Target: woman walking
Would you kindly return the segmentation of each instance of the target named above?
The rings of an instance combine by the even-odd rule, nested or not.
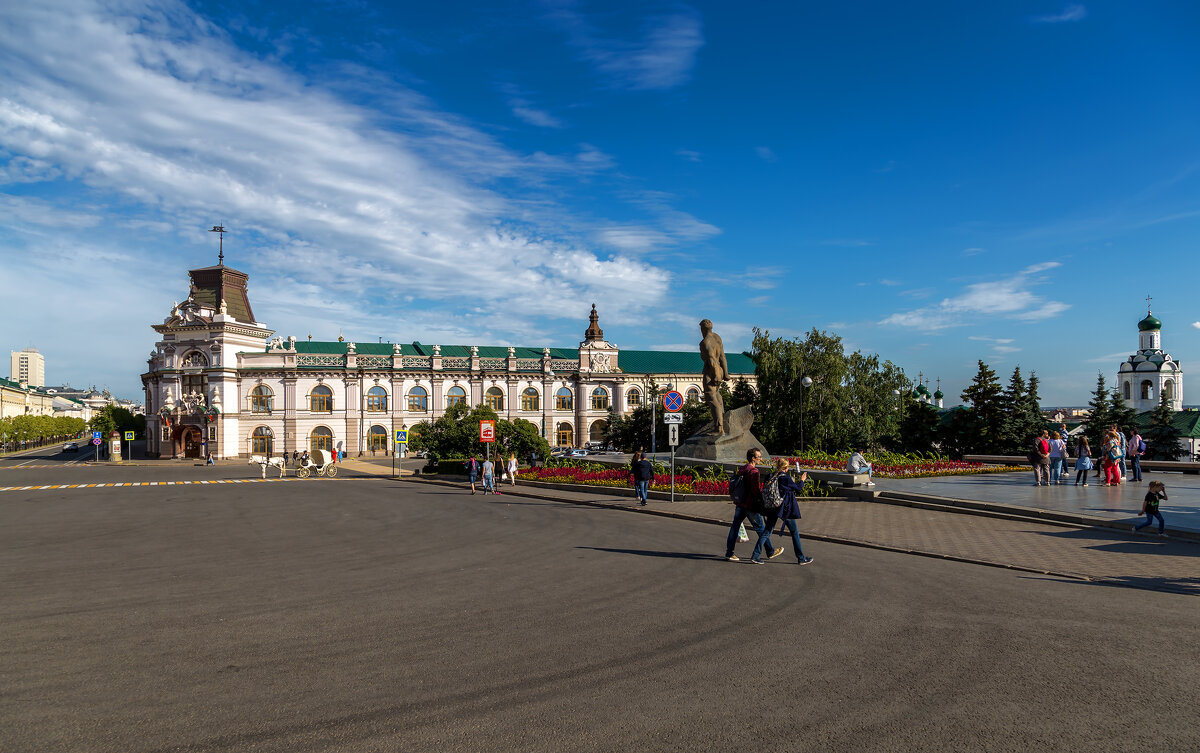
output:
[[[653,468],[641,452],[634,452],[631,462],[631,476],[640,506],[645,506],[647,502],[649,484],[653,478]]]
[[[1088,471],[1092,469],[1093,465],[1090,456],[1090,449],[1086,436],[1080,435],[1075,447],[1076,457],[1076,462],[1075,467],[1076,473],[1075,486],[1080,485],[1081,481],[1083,486],[1087,486],[1087,477]]]
[[[1104,450],[1103,465],[1105,473],[1105,480],[1102,485],[1114,486],[1120,483],[1118,463],[1120,456],[1120,447],[1119,440],[1115,431],[1109,430],[1106,435]]]
[[[1047,430],[1043,430],[1040,435],[1034,436],[1029,458],[1032,465],[1035,477],[1034,486],[1049,485],[1049,456],[1050,450]]]
[[[803,483],[807,477],[807,472],[801,473],[798,484],[788,473],[790,466],[788,459],[780,457],[775,460],[775,472],[767,481],[764,488],[773,483],[777,485],[783,501],[778,508],[770,514],[765,526],[767,531],[772,530],[776,520],[781,520],[784,526],[791,534],[794,552],[800,565],[807,565],[813,561],[813,557],[806,557],[803,552],[796,522],[801,516],[796,497],[797,493],[803,496]]]
[[[1065,437],[1061,436],[1059,432],[1051,432],[1049,443],[1050,477],[1050,484],[1060,484],[1065,482],[1067,449],[1066,448]]]
[[[510,486],[515,486],[515,481],[518,468],[518,461],[515,453],[512,453],[508,459],[506,471],[510,482]]]

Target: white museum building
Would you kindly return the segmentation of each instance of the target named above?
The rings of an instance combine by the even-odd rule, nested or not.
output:
[[[394,431],[435,419],[456,403],[487,404],[504,419],[531,421],[552,445],[577,446],[604,438],[610,408],[625,414],[644,404],[654,386],[672,385],[690,399],[702,399],[702,362],[698,352],[623,350],[605,339],[593,304],[584,338],[575,348],[401,343],[320,342],[279,337],[264,323],[255,320],[247,292],[247,275],[223,264],[189,271],[192,286],[185,302],[176,304],[163,322],[152,327],[159,335],[142,376],[146,402],[148,455],[160,457],[202,457],[205,452],[223,458],[321,448],[341,450],[350,455],[392,451]],[[728,353],[729,377],[755,385],[754,363],[746,353]]]

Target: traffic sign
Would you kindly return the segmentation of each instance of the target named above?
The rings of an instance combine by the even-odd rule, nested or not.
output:
[[[668,412],[677,412],[681,410],[683,405],[683,395],[674,389],[665,393],[662,399],[664,410]]]
[[[102,438],[102,431],[93,431],[92,436],[93,440],[98,440]],[[98,444],[98,442],[94,442],[94,444]]]
[[[97,446],[101,444],[102,444],[102,440],[99,438],[93,438],[92,440],[92,444]]]
[[[395,442],[401,444],[406,444],[408,441],[408,429],[396,429],[395,432]]]
[[[124,434],[124,439],[127,441],[133,441],[135,437],[135,431],[126,431]]]
[[[495,442],[495,420],[481,420],[479,434],[480,441],[486,443]]]
[[[673,447],[677,446],[679,443],[679,424],[672,423],[668,425],[669,433],[669,445]]]
[[[663,422],[670,425],[678,424],[682,424],[683,420],[683,416],[682,413],[667,413],[663,415]]]

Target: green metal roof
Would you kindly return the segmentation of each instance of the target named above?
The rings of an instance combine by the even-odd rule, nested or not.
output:
[[[348,353],[347,342],[298,340],[295,344],[297,353],[312,354],[344,354]],[[393,343],[364,342],[356,344],[356,353],[360,355],[393,355]],[[433,345],[414,342],[401,344],[402,355],[432,356],[433,352]],[[442,357],[471,357],[471,346],[455,345],[441,345],[441,353]],[[506,358],[508,354],[508,346],[478,346],[478,353],[481,358]],[[543,354],[542,348],[515,347],[515,358],[541,358]],[[562,359],[578,359],[578,349],[550,348],[551,358]],[[269,346],[264,346],[264,350],[270,352]]]
[[[1172,418],[1172,424],[1180,431],[1183,438],[1195,439],[1200,438],[1200,410],[1177,411]],[[1150,424],[1152,410],[1138,414],[1132,421],[1139,430],[1145,430]]]
[[[623,373],[703,373],[703,362],[698,351],[692,352],[620,350],[618,356],[618,365]],[[730,374],[750,375],[755,373],[755,364],[747,353],[727,353],[726,358]]]

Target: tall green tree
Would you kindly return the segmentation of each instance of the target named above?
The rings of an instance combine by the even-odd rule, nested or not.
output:
[[[936,407],[913,398],[910,393],[902,394],[903,409],[898,436],[888,443],[889,447],[900,452],[923,454],[933,452],[938,441],[939,414]]]
[[[1117,388],[1113,388],[1110,393],[1109,412],[1109,423],[1117,425],[1122,432],[1127,432],[1134,424],[1134,418],[1138,413],[1124,401],[1120,392]]]
[[[1042,412],[1040,401],[1040,382],[1035,371],[1031,371],[1022,405],[1021,417],[1024,440],[1022,446],[1023,450],[1029,443],[1030,438],[1035,434],[1039,434],[1045,427],[1047,422]]]
[[[1145,457],[1152,460],[1177,461],[1184,451],[1181,445],[1182,433],[1174,424],[1175,412],[1171,407],[1170,398],[1161,393],[1159,404],[1151,413],[1149,426],[1141,433],[1147,447]]]
[[[1098,373],[1097,384],[1089,404],[1089,413],[1084,432],[1094,452],[1103,445],[1103,435],[1111,424],[1110,401],[1105,379],[1103,373]]]
[[[483,404],[470,408],[464,402],[448,407],[443,415],[431,422],[422,422],[411,428],[409,435],[409,449],[413,451],[428,450],[432,459],[459,458],[490,453],[493,458],[516,453],[521,461],[527,461],[533,453],[540,458],[548,458],[550,450],[549,445],[541,436],[537,426],[524,420],[511,421],[500,419],[493,409]],[[481,420],[496,420],[496,440],[490,448],[479,440],[479,424]]]
[[[1013,371],[1001,397],[1003,408],[1003,418],[1001,422],[1001,432],[997,443],[999,452],[1009,455],[1022,453],[1024,447],[1028,440],[1025,416],[1026,383],[1018,365]]]
[[[967,451],[988,453],[997,451],[1003,432],[1004,405],[1002,399],[1002,388],[997,378],[995,371],[979,359],[977,372],[971,383],[961,392],[961,399],[970,406],[971,437],[967,437]]]

